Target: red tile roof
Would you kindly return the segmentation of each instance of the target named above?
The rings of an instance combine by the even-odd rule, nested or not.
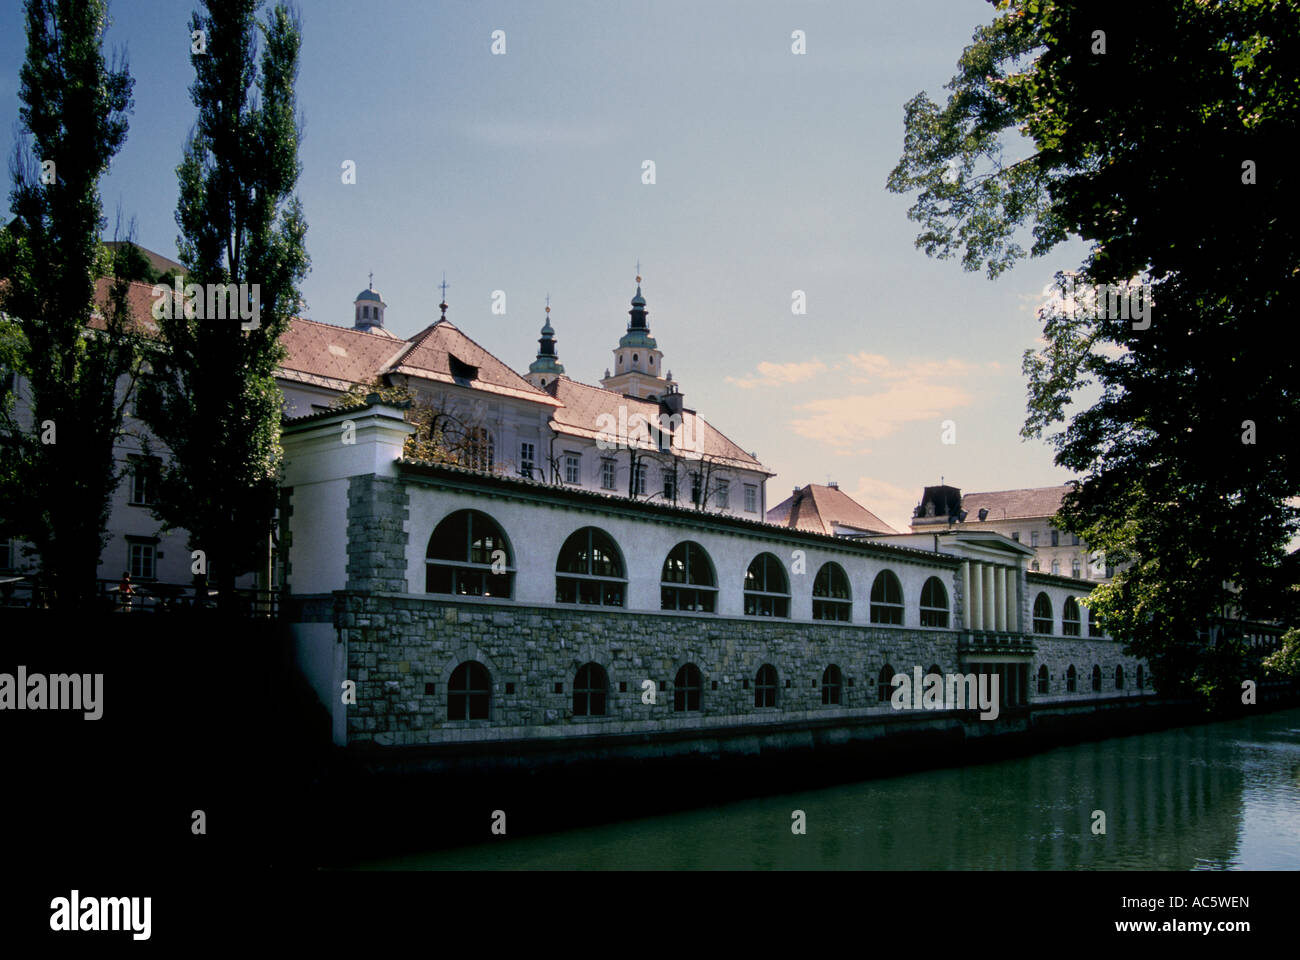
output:
[[[898,532],[838,488],[813,484],[809,484],[767,512],[767,522],[796,529],[832,535],[837,525],[871,533],[894,534]]]
[[[988,520],[1053,516],[1059,509],[1063,496],[1072,489],[1069,483],[1063,485],[1002,491],[967,493],[962,497],[962,509],[968,513],[967,523],[976,520],[979,509],[988,509]]]
[[[294,317],[280,340],[286,349],[286,356],[281,365],[281,373],[286,379],[301,380],[312,378],[325,378],[335,383],[328,385],[345,390],[351,385],[367,383],[375,379],[381,371],[405,346],[405,342],[388,335],[382,335]]]

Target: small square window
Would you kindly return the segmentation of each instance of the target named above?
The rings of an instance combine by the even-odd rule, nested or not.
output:
[[[854,678],[850,677],[847,682],[849,687],[855,686],[854,685]]]
[[[743,689],[749,689],[749,680],[747,677],[743,679]]]
[[[556,682],[554,686],[554,693],[559,694],[563,693],[563,682]]]
[[[789,689],[791,684],[790,680],[788,678],[785,682],[785,688]]]
[[[431,696],[436,694],[436,684],[431,682],[425,682],[424,689],[425,695]]]
[[[505,687],[505,694],[515,694],[515,682],[506,682]]]
[[[619,693],[627,693],[627,681],[619,681]]]
[[[718,688],[718,681],[714,680],[716,681],[712,681],[711,688],[711,689],[716,691]]]

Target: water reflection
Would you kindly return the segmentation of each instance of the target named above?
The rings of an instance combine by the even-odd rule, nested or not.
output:
[[[1300,869],[1300,710],[1249,719],[1059,748],[1035,756],[970,767],[926,772],[549,835],[391,859],[366,865],[377,869],[1041,869]],[[791,834],[791,811],[806,812],[808,835]],[[1105,812],[1106,834],[1093,834],[1093,810]]]

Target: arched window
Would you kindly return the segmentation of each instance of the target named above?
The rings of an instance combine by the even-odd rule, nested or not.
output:
[[[512,593],[514,567],[509,546],[498,524],[486,514],[472,510],[461,510],[450,514],[437,525],[429,541],[426,553],[426,592],[459,595],[509,598]]]
[[[1115,672],[1115,689],[1120,690],[1124,689],[1124,673],[1122,665],[1117,665]]]
[[[467,433],[464,460],[464,466],[474,470],[485,471],[492,471],[495,463],[495,450],[493,434],[485,428],[481,427],[469,428]]]
[[[851,593],[847,575],[841,566],[834,562],[827,562],[821,566],[814,580],[813,589],[813,619],[849,622],[851,618]]]
[[[1040,571],[1041,567],[1040,560],[1035,559],[1030,562],[1030,569],[1036,572]]]
[[[751,616],[789,617],[789,591],[787,578],[780,560],[770,553],[763,553],[754,558],[747,570],[744,581],[744,613]]]
[[[1048,667],[1044,664],[1040,666],[1037,676],[1037,690],[1038,694],[1043,695],[1048,693],[1050,682]]]
[[[886,664],[881,670],[878,676],[878,701],[882,703],[889,703],[892,697],[893,691],[892,679],[895,673],[894,669],[890,664]]]
[[[1088,611],[1088,635],[1090,638],[1101,637],[1103,633],[1096,611],[1090,608]]]
[[[1081,632],[1081,623],[1079,606],[1073,597],[1068,597],[1063,606],[1063,636],[1079,636]]]
[[[757,671],[755,681],[755,707],[775,707],[777,702],[778,676],[775,668],[769,664],[764,664]]]
[[[1139,664],[1136,669],[1136,688],[1140,691],[1144,689],[1145,678],[1143,665]]]
[[[590,662],[580,666],[576,676],[573,693],[573,716],[604,716],[606,712],[606,704],[608,688],[608,678],[605,670],[598,664]]]
[[[687,663],[678,670],[674,683],[674,710],[678,712],[689,711],[699,711],[701,707],[702,678],[698,667],[692,663]]]
[[[892,571],[884,570],[878,574],[873,583],[870,596],[870,622],[875,623],[901,625],[903,621],[903,597],[900,583],[897,577]]]
[[[1075,557],[1072,561],[1072,569],[1071,573],[1072,577],[1077,579],[1081,577],[1081,563],[1079,558]]]
[[[840,705],[841,701],[843,681],[841,672],[837,665],[832,664],[825,669],[822,679],[822,705]]]
[[[490,675],[485,666],[475,661],[467,661],[457,666],[451,676],[448,686],[448,720],[485,720],[489,718],[491,687]]]
[[[1050,600],[1045,592],[1040,592],[1036,597],[1033,610],[1033,629],[1035,633],[1046,634],[1053,634],[1053,614]]]
[[[594,527],[583,527],[569,536],[561,549],[556,566],[556,602],[623,607],[626,582],[621,554],[612,538],[602,530]]]
[[[661,572],[661,608],[667,610],[680,610],[713,612],[716,604],[716,579],[712,564],[705,550],[694,542],[687,541],[677,545],[667,556]]]
[[[1092,672],[1092,690],[1095,692],[1100,692],[1102,683],[1102,677],[1101,670],[1099,665],[1094,665]]]
[[[920,622],[922,627],[949,627],[948,597],[942,581],[937,577],[928,578],[922,588],[920,603]]]
[[[1072,663],[1068,668],[1066,676],[1067,688],[1067,692],[1072,693],[1077,692],[1077,674],[1076,669]]]

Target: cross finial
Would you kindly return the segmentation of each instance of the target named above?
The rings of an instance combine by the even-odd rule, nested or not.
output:
[[[636,278],[638,285],[641,281],[641,270],[639,257],[636,263]]]
[[[550,313],[550,301],[549,292],[548,292],[545,299],[546,305],[546,312]]]
[[[373,270],[369,274],[369,289],[373,290]]]
[[[445,270],[443,273],[443,279],[440,287],[442,291],[442,298],[445,302],[446,296],[446,290],[449,286],[445,279]]]

